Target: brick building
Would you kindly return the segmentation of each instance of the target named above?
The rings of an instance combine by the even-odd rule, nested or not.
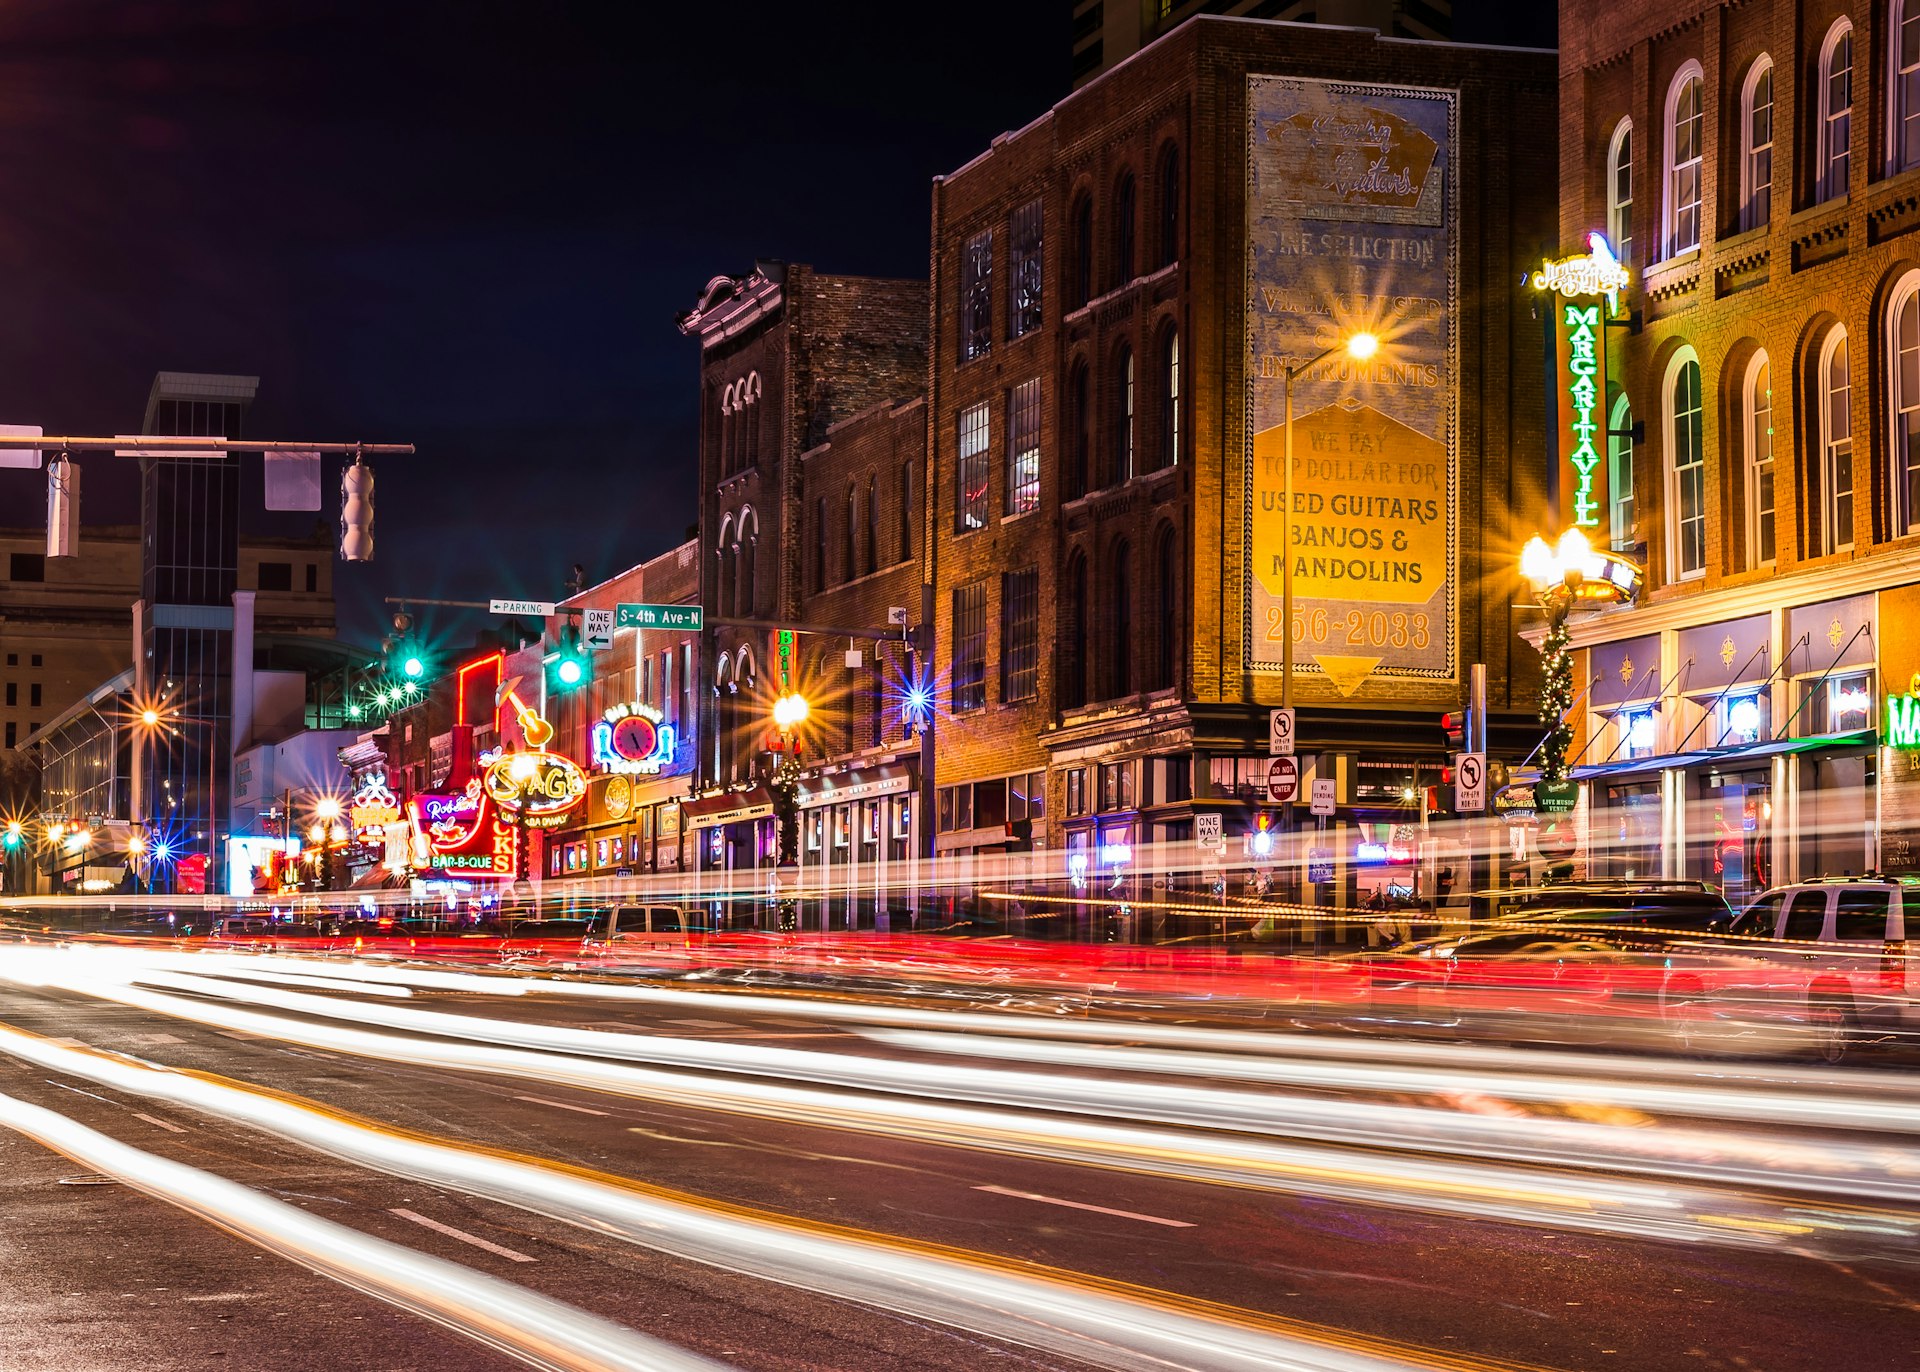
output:
[[[1636,272],[1624,302],[1645,324],[1611,338],[1604,537],[1644,559],[1649,589],[1638,606],[1589,615],[1575,624],[1578,754],[1593,869],[1714,879],[1736,900],[1773,882],[1870,869],[1920,871],[1920,775],[1896,721],[1920,668],[1920,644],[1900,630],[1920,609],[1920,207],[1920,5],[1892,3],[1635,3],[1600,9],[1562,4],[1561,241],[1572,247],[1591,229],[1611,234]]]
[[[771,795],[765,784],[776,756],[769,748],[772,701],[785,690],[800,690],[824,707],[798,740],[809,769],[801,803],[809,810],[827,805],[833,776],[864,767],[876,775],[840,782],[842,798],[887,799],[887,834],[915,815],[901,800],[915,778],[879,773],[904,730],[874,726],[887,675],[900,667],[892,649],[875,650],[863,631],[889,628],[887,609],[904,604],[919,619],[918,540],[899,537],[920,515],[919,484],[924,476],[924,394],[928,316],[925,283],[825,275],[799,264],[762,263],[744,277],[715,277],[678,325],[700,343],[700,600],[708,619],[702,658],[712,666],[701,699],[693,801],[683,808],[703,873],[749,872],[770,866],[776,857]],[[779,626],[808,623],[851,628],[862,634],[800,634],[783,656]],[[723,876],[706,882],[714,890],[740,884]],[[861,667],[846,666],[852,650],[863,652]]]
[[[1509,459],[1544,445],[1542,342],[1531,304],[1514,286],[1554,236],[1553,54],[1390,41],[1370,32],[1202,16],[1180,26],[935,184],[929,519],[942,683],[940,849],[965,853],[1004,844],[1005,821],[1026,820],[1077,881],[1104,866],[1131,868],[1138,844],[1191,838],[1196,812],[1222,813],[1228,835],[1275,821],[1252,787],[1264,777],[1269,708],[1281,704],[1281,547],[1294,561],[1294,699],[1300,710],[1301,809],[1314,776],[1337,781],[1336,856],[1419,819],[1412,798],[1442,761],[1438,713],[1459,706],[1467,663],[1489,664],[1508,745],[1524,753],[1535,661],[1512,617],[1513,514],[1543,499],[1539,468]],[[1283,373],[1360,328],[1384,339],[1374,363],[1321,362],[1298,376],[1294,513],[1280,497]]]
[[[1199,13],[1370,28],[1398,37],[1445,40],[1452,30],[1452,0],[1072,0],[1072,74],[1075,87],[1085,84]]]

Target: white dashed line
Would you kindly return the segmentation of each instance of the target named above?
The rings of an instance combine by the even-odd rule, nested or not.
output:
[[[178,1133],[188,1132],[185,1128],[159,1118],[140,1112],[135,1112],[135,1118],[139,1119],[166,1130]]]
[[[546,1099],[523,1095],[517,1095],[513,1098],[520,1101],[596,1116],[608,1117],[610,1112],[585,1107]]]
[[[1195,1223],[1084,1203],[1006,1188],[995,1185],[979,1185],[972,1189],[1005,1196],[1061,1206],[1170,1227],[1197,1227]]]
[[[408,1208],[389,1208],[391,1213],[435,1231],[516,1262],[530,1263],[538,1260],[530,1256],[491,1242],[483,1238],[419,1214]]]

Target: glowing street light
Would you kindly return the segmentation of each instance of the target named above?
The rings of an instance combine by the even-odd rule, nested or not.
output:
[[[1544,732],[1540,753],[1542,784],[1555,788],[1565,781],[1565,757],[1574,732],[1566,717],[1573,707],[1571,652],[1567,621],[1574,606],[1631,600],[1639,585],[1639,569],[1618,554],[1596,551],[1578,527],[1569,527],[1553,545],[1537,534],[1523,546],[1519,561],[1520,574],[1535,589],[1548,624],[1541,644],[1542,680],[1539,716]]]
[[[329,823],[338,818],[341,812],[341,806],[338,798],[331,796],[326,796],[319,799],[314,808],[314,812],[317,818],[324,823]]]
[[[803,695],[795,692],[782,696],[775,701],[772,710],[773,721],[783,735],[789,735],[808,719],[811,707]]]

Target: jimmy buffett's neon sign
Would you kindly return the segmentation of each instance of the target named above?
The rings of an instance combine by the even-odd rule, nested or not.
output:
[[[1573,500],[1575,525],[1596,528],[1599,524],[1599,504],[1594,495],[1595,474],[1601,458],[1593,440],[1600,428],[1597,417],[1599,402],[1596,380],[1599,374],[1600,305],[1568,301],[1562,306],[1567,338],[1567,382],[1571,416],[1570,427],[1573,446],[1568,458],[1578,477]]]

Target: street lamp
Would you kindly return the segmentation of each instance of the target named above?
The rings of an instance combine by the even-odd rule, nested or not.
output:
[[[1298,376],[1329,357],[1342,352],[1354,360],[1363,361],[1375,356],[1380,346],[1378,335],[1360,330],[1331,345],[1310,359],[1284,368],[1283,477],[1283,503],[1281,527],[1282,559],[1282,584],[1283,662],[1282,707],[1291,707],[1293,666],[1293,597],[1291,527],[1294,502],[1293,473],[1293,453],[1294,383]]]
[[[1565,782],[1565,757],[1574,732],[1566,717],[1573,704],[1572,675],[1568,617],[1579,604],[1595,605],[1631,600],[1638,591],[1639,569],[1616,553],[1596,551],[1578,528],[1568,528],[1554,545],[1536,535],[1521,549],[1520,574],[1533,586],[1546,619],[1546,631],[1541,643],[1542,682],[1539,718],[1545,732],[1541,748],[1541,779],[1544,784],[1557,787]]]
[[[799,692],[790,692],[777,698],[772,708],[772,717],[781,739],[781,760],[776,768],[769,788],[773,798],[776,818],[776,881],[783,880],[799,861],[798,785],[801,771],[794,734],[810,715],[810,703]],[[790,897],[783,895],[777,906],[779,926],[791,930],[796,924],[796,904]]]

